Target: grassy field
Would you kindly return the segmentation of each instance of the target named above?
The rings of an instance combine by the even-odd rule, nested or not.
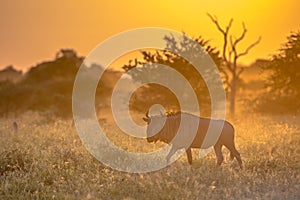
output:
[[[14,134],[12,127],[13,118],[0,119],[0,199],[135,199],[300,199],[300,116],[262,116],[256,115],[240,116],[228,121],[233,123],[236,129],[236,145],[241,154],[244,164],[244,170],[239,170],[236,160],[232,164],[229,160],[229,152],[223,148],[225,162],[220,169],[215,167],[216,161],[214,152],[202,159],[197,156],[198,152],[194,150],[193,155],[194,162],[192,167],[188,165],[185,155],[170,166],[159,171],[145,174],[132,174],[117,171],[103,165],[90,155],[81,142],[71,121],[55,120],[33,114],[27,114],[18,118],[19,132]],[[144,141],[134,141],[123,135],[114,127],[110,127],[104,119],[102,123],[113,133],[109,137],[117,144],[126,149],[137,151],[159,147],[163,144],[148,144]]]

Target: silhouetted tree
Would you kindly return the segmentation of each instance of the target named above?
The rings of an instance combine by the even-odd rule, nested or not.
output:
[[[0,70],[0,82],[8,80],[9,81],[11,81],[15,83],[21,80],[23,76],[23,75],[22,71],[18,70],[17,70],[11,65],[8,66],[2,70]]]
[[[265,86],[266,90],[265,94],[260,98],[260,109],[263,109],[264,111],[281,112],[285,112],[290,111],[295,112],[300,111],[300,50],[300,31],[296,32],[292,32],[287,38],[287,42],[279,49],[279,53],[273,56],[272,61],[267,63],[266,65],[262,66],[263,69],[271,71],[271,74],[268,78]]]
[[[164,37],[166,44],[165,50],[147,51],[140,51],[144,58],[141,60],[134,59],[134,61],[130,60],[129,63],[123,66],[124,70],[129,73],[134,80],[143,82],[144,81],[139,79],[139,74],[152,68],[158,68],[157,64],[161,64],[172,68],[176,70],[185,77],[196,93],[200,105],[202,110],[204,107],[210,107],[206,105],[210,102],[210,96],[207,88],[202,76],[197,71],[192,64],[179,55],[183,55],[194,60],[200,59],[205,53],[202,48],[197,50],[198,46],[195,46],[195,43],[188,38],[184,32],[181,38],[175,38],[173,35]],[[148,107],[154,103],[159,103],[163,105],[168,105],[169,109],[172,102],[178,108],[176,105],[178,103],[166,89],[158,85],[152,84],[148,84],[147,92],[141,98],[146,105],[142,105],[144,109],[148,109]],[[205,40],[201,37],[192,39],[206,50],[217,65],[220,64],[219,52],[213,47],[209,45],[209,41]],[[150,76],[158,76],[158,79],[172,78],[165,74],[155,73]],[[134,68],[138,69],[133,72],[129,71]],[[150,93],[154,91],[157,93]],[[205,72],[209,74],[209,71]]]
[[[55,79],[64,78],[62,79],[67,79],[69,78],[74,79],[77,72],[77,71],[82,63],[84,58],[82,57],[78,57],[75,51],[70,49],[64,50],[66,49],[62,49],[56,54],[56,58],[54,61],[44,62],[41,63],[30,69],[26,74],[25,82],[44,82],[48,80],[52,81]]]
[[[67,50],[61,50],[55,60],[41,63],[32,68],[25,74],[23,79],[15,84],[8,82],[3,82],[0,86],[0,114],[5,115],[9,113],[23,112],[28,110],[39,111],[47,111],[51,110],[54,115],[61,116],[70,116],[72,112],[72,100],[71,102],[73,84],[77,71],[83,60],[83,58],[76,55],[75,51]]]
[[[243,22],[242,25],[243,30],[241,35],[237,38],[230,34],[230,30],[232,26],[233,19],[230,20],[226,28],[222,28],[218,21],[217,17],[212,15],[208,14],[209,17],[216,26],[223,36],[222,60],[223,61],[220,67],[220,70],[224,76],[224,80],[228,90],[230,93],[229,99],[230,105],[230,113],[234,115],[235,109],[236,91],[237,83],[239,79],[241,74],[244,70],[244,68],[238,66],[237,62],[240,57],[247,55],[250,50],[260,42],[261,38],[260,36],[257,41],[256,41],[250,45],[242,52],[238,52],[237,46],[245,37],[247,30]]]

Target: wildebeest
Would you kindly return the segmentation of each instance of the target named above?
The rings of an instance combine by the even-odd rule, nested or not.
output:
[[[221,121],[211,119],[203,118],[187,113],[174,113],[170,115],[161,115],[149,116],[147,111],[146,117],[143,117],[143,120],[147,122],[147,142],[155,142],[159,140],[169,144],[170,142],[173,146],[167,156],[167,163],[172,156],[178,149],[185,148],[189,164],[192,164],[192,157],[191,148],[201,148],[202,144],[207,132],[210,123],[214,124]],[[230,152],[230,157],[232,161],[235,157],[241,169],[242,167],[242,161],[240,155],[240,153],[236,150],[234,140],[234,127],[230,123],[226,121],[222,121],[223,125],[222,131],[217,141],[214,145],[214,149],[217,159],[217,165],[220,166],[224,160],[222,152],[222,147],[223,145],[228,148]],[[184,146],[177,141],[177,142],[172,141],[176,134],[180,124],[181,116],[188,119],[192,124],[194,119],[199,120],[199,124],[196,135],[190,143],[188,147]],[[165,118],[165,123],[160,130],[161,123]],[[188,133],[184,132],[184,136],[188,137]]]

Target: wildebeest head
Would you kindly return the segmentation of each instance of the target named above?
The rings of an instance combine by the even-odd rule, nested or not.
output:
[[[147,141],[150,142],[156,142],[161,139],[160,137],[161,129],[163,128],[165,121],[165,116],[161,115],[151,116],[150,117],[147,111],[146,116],[147,117],[143,117],[143,119],[146,123],[147,121]]]

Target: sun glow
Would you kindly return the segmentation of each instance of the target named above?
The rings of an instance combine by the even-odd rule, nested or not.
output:
[[[245,22],[248,29],[247,37],[240,46],[241,50],[260,36],[264,39],[256,48],[240,61],[248,64],[258,58],[266,58],[277,50],[290,32],[300,28],[300,14],[298,10],[300,2],[296,0],[291,0],[283,2],[278,0],[267,1],[251,0],[242,1],[238,0],[211,0],[165,1],[154,0],[150,2],[133,0],[123,1],[89,1],[84,3],[78,0],[70,2],[57,0],[46,2],[36,0],[25,1],[15,4],[10,1],[3,2],[0,8],[0,25],[1,29],[0,38],[1,45],[0,50],[1,56],[0,69],[12,63],[18,68],[25,69],[44,60],[51,59],[60,48],[74,48],[80,55],[86,55],[100,42],[121,31],[141,27],[153,26],[174,29],[178,31],[184,31],[191,36],[197,36],[201,35],[206,39],[211,40],[212,45],[220,47],[223,38],[206,15],[207,12],[217,16],[224,27],[232,17],[234,20],[234,25],[232,30],[236,36],[241,33],[241,23]]]

